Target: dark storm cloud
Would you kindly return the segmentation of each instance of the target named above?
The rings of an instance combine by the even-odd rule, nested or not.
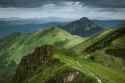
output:
[[[66,1],[70,1],[79,2],[77,1],[81,2],[81,4],[92,7],[96,7],[107,8],[125,8],[125,0],[0,0],[0,7],[39,7],[43,5],[44,4],[50,3],[59,4],[62,2]]]
[[[64,20],[66,19],[66,21],[69,20],[71,21],[72,20],[78,19],[82,17],[87,17],[92,19],[107,20],[107,19],[109,20],[113,19],[118,20],[125,19],[125,0],[0,0],[0,18],[8,18],[15,17],[28,19],[29,18],[50,18],[50,19],[54,17],[55,18],[60,18]]]
[[[45,4],[49,4],[50,3],[55,4],[65,1],[69,1],[67,0],[0,0],[0,7],[22,7],[26,8],[24,7],[28,8],[32,7],[30,8],[35,7],[39,7]]]
[[[85,5],[96,7],[109,8],[124,8],[125,6],[125,0],[80,0],[80,1],[85,3]],[[75,1],[76,0],[74,0],[74,1]]]

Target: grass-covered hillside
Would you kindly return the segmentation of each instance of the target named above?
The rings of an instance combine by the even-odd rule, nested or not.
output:
[[[15,33],[5,38],[0,40],[0,60],[1,58],[0,62],[1,70],[2,74],[0,74],[1,78],[0,76],[1,79],[6,73],[6,71],[8,75],[9,74],[8,72],[12,70],[13,71],[17,65],[18,64],[19,64],[22,57],[28,55],[26,54],[32,53],[35,48],[40,46],[47,45],[54,45],[54,44],[59,47],[67,49],[72,48],[73,46],[78,44],[82,42],[88,38],[80,38],[82,37],[72,35],[65,31],[61,29],[53,27],[54,28],[50,28],[43,30],[45,31],[41,31],[33,33]],[[4,76],[3,80],[5,78]],[[11,76],[6,76],[9,77]]]
[[[73,50],[78,54],[82,54],[85,58],[90,59],[91,59],[96,62],[101,64],[109,68],[118,70],[119,71],[125,72],[125,60],[124,62],[125,56],[124,57],[125,53],[125,47],[124,43],[125,39],[125,27],[120,27],[122,28],[114,30],[110,29],[112,30],[107,30],[99,35],[90,37],[90,38],[80,44],[73,47],[72,50]]]
[[[55,28],[49,28],[43,31],[32,33],[15,33],[0,41],[0,46],[1,44],[2,49],[0,49],[1,51],[0,56],[4,55],[4,53],[7,53],[7,58],[8,58],[7,62],[9,63],[13,60],[18,64],[22,56],[26,55],[27,54],[32,52],[34,48],[40,46],[48,44],[51,45],[55,44],[56,45],[60,47],[68,49],[73,47],[73,46],[78,44],[84,41],[87,38],[82,38],[78,36],[74,36],[70,34],[69,33],[62,30],[63,29]]]
[[[59,83],[124,83],[125,81],[125,75],[124,48],[125,28],[123,27],[116,30],[107,30],[100,34],[88,37],[89,38],[82,38],[78,36],[69,34],[69,33],[63,30],[56,27],[56,28],[52,27],[54,28],[49,28],[43,31],[32,33],[16,33],[4,39],[0,40],[0,47],[1,45],[0,54],[0,58],[1,60],[0,64],[1,68],[0,71],[4,71],[4,73],[0,73],[1,79],[4,75],[7,78],[3,78],[0,82],[5,83]]]
[[[45,46],[34,49],[36,50],[31,54],[23,58],[17,69],[17,70],[12,82],[15,83],[53,83],[85,83],[121,83],[125,81],[125,76],[123,72],[112,69],[102,65],[89,59],[80,58],[82,57],[79,55],[77,55],[64,49],[59,49],[55,47],[46,45],[48,46]]]

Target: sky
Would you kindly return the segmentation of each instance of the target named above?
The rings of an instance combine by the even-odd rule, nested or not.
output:
[[[0,0],[0,18],[14,18],[12,17],[19,18],[29,19],[32,18],[48,18],[52,19],[57,18],[65,21],[69,21],[78,19],[82,17],[87,17],[91,19],[104,20],[124,20],[125,18],[125,0]]]

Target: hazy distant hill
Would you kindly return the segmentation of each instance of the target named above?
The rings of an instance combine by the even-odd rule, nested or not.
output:
[[[93,20],[96,24],[100,26],[106,28],[110,28],[108,27],[112,28],[116,28],[120,26],[121,24],[125,22],[124,20]]]
[[[94,24],[94,21],[87,19],[89,18],[84,17],[80,19],[67,24],[63,26],[63,29],[75,35],[84,36],[82,37],[87,36],[88,36],[96,34],[104,30],[103,29],[100,25],[99,27],[95,22]]]
[[[35,32],[43,29],[44,28],[50,27],[53,26],[63,25],[66,23],[60,22],[52,22],[42,23],[35,21],[37,22],[31,21],[30,22],[26,20],[15,20],[13,21],[0,21],[0,38],[8,35],[14,32]]]

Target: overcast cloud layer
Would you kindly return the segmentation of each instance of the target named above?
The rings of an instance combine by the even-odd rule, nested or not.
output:
[[[0,0],[0,6],[3,7],[38,7],[42,5],[50,3],[59,4],[65,1],[72,1],[76,2],[79,1],[81,4],[91,6],[98,7],[102,7],[106,8],[104,7],[109,8],[124,8],[125,6],[125,0],[4,0]]]
[[[108,20],[114,20],[112,19],[119,20],[124,20],[125,18],[125,0],[0,0],[0,18],[9,18],[13,17],[26,18],[60,18],[66,21],[68,21],[78,19],[82,17],[89,17],[91,19]]]

